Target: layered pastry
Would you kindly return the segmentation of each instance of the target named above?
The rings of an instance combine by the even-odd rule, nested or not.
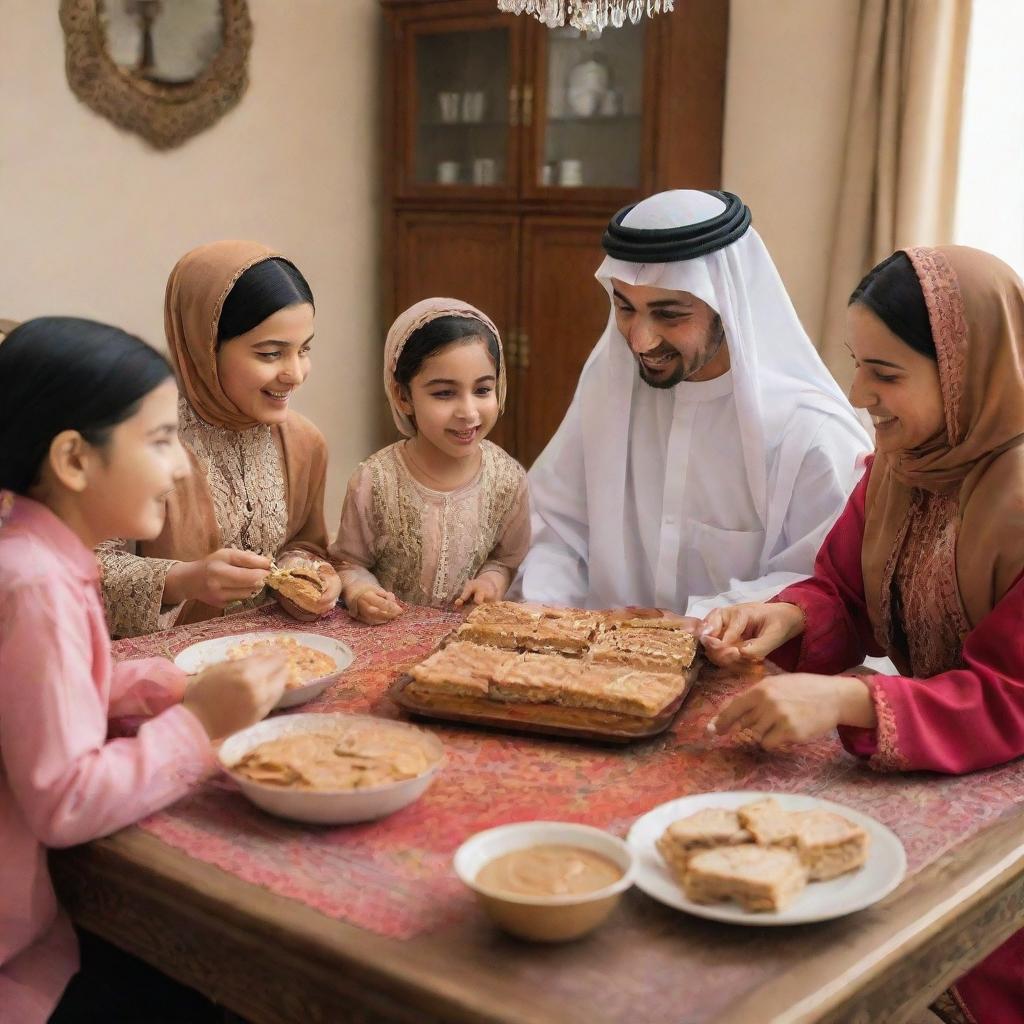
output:
[[[275,590],[288,600],[307,611],[315,611],[324,592],[326,584],[320,577],[315,567],[311,565],[297,564],[283,570],[275,566],[266,579],[266,585]]]
[[[837,814],[825,811],[805,811],[791,814],[795,820],[796,851],[807,868],[811,880],[827,880],[857,869],[866,862],[870,839],[869,834],[863,829]]]
[[[501,700],[553,703],[569,707],[583,707],[643,717],[654,717],[684,692],[686,681],[677,674],[648,672],[624,667],[599,667],[586,662],[544,655],[524,654],[499,674],[491,688],[491,696]]]
[[[696,641],[692,633],[684,630],[645,626],[639,627],[630,626],[606,629],[589,645],[588,658],[596,664],[626,665],[655,672],[684,672],[692,665],[697,653]]]
[[[471,697],[488,697],[493,680],[501,670],[515,662],[517,655],[512,652],[468,642],[455,641],[434,652],[424,661],[410,669],[414,687],[422,690]]]
[[[740,807],[737,812],[740,822],[751,833],[755,842],[765,845],[795,846],[796,841],[796,818],[794,814],[785,811],[775,799],[769,797]]]
[[[371,725],[344,732],[305,733],[279,737],[260,744],[251,750],[232,767],[232,771],[252,781],[267,785],[306,790],[335,791],[362,789],[417,777],[427,770],[434,761],[425,746],[404,731]]]
[[[578,659],[530,653],[519,654],[462,641],[456,641],[435,652],[425,661],[411,669],[410,691],[418,695],[442,694],[487,699],[497,703],[552,704],[568,707],[588,708],[643,717],[654,717],[683,693],[687,682],[681,675],[670,673],[653,673],[617,666],[599,667]]]
[[[696,853],[690,859],[682,882],[687,898],[699,903],[711,903],[733,900],[748,912],[775,912],[784,909],[802,892],[808,881],[807,870],[795,852],[787,848],[745,844],[734,846],[724,846]]]
[[[457,639],[510,650],[564,654],[578,657],[586,653],[599,625],[597,617],[582,615],[557,617],[545,615],[523,618],[494,619],[489,617],[474,617],[489,606],[484,605],[474,611],[456,631]]]
[[[731,846],[751,842],[752,836],[742,825],[736,812],[719,808],[707,808],[671,824],[656,842],[656,847],[678,882],[682,884],[690,859],[697,852],[722,846]]]
[[[866,831],[840,815],[825,810],[787,811],[771,796],[735,809],[708,808],[670,824],[655,844],[671,873],[688,897],[700,903],[734,899],[748,911],[779,910],[791,902],[808,881],[824,881],[861,867],[866,862],[870,837]]]
[[[287,689],[294,689],[337,672],[338,668],[336,660],[326,653],[298,642],[295,638],[286,636],[277,636],[242,642],[230,648],[227,652],[227,660],[236,660],[254,655],[278,651],[282,651],[287,655],[288,669]]]

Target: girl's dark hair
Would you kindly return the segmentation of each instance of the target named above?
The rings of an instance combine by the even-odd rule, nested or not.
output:
[[[406,388],[419,371],[426,359],[448,345],[476,338],[483,339],[494,364],[496,375],[500,369],[500,352],[497,338],[488,326],[476,318],[452,315],[445,315],[430,321],[412,333],[404,346],[397,362],[394,374],[396,381]]]
[[[290,306],[308,303],[315,306],[311,289],[301,272],[291,262],[279,257],[274,257],[255,264],[245,271],[234,284],[223,303],[217,330],[217,345],[246,333],[280,310]]]
[[[89,320],[71,317],[39,317],[20,324],[0,344],[0,487],[25,495],[36,481],[53,438],[65,430],[77,430],[91,445],[105,445],[113,428],[136,412],[143,398],[172,375],[171,367],[161,354],[136,337],[117,328]]]
[[[907,254],[900,250],[880,263],[867,274],[850,296],[849,304],[860,303],[869,309],[896,335],[911,348],[933,360],[937,359],[932,331],[920,282]]]

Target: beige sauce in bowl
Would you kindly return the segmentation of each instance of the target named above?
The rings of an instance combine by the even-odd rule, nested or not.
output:
[[[478,885],[492,893],[522,896],[561,896],[591,893],[611,885],[623,876],[623,870],[607,857],[584,848],[565,845],[538,845],[504,854],[484,865],[477,874],[475,880]]]

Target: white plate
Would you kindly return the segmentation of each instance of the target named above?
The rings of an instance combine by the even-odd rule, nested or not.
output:
[[[891,830],[873,818],[843,805],[806,795],[744,791],[699,793],[664,803],[637,819],[626,838],[636,857],[635,884],[648,895],[667,905],[704,918],[747,925],[786,925],[827,920],[861,910],[886,896],[899,885],[906,871],[906,856],[901,841]],[[869,833],[870,843],[867,862],[861,869],[828,881],[811,882],[791,905],[779,912],[746,912],[734,903],[700,904],[689,900],[670,874],[654,844],[672,822],[706,808],[731,808],[772,796],[786,811],[825,810],[840,814]]]
[[[436,736],[404,723],[367,716],[338,713],[299,713],[265,720],[232,735],[221,744],[217,755],[221,766],[237,783],[244,795],[260,808],[276,816],[307,823],[334,825],[373,820],[386,816],[412,803],[427,789],[444,760],[444,748]],[[366,723],[400,732],[412,742],[421,744],[432,759],[427,769],[417,777],[355,790],[317,791],[293,789],[256,782],[234,772],[232,768],[250,750],[264,742],[284,736],[326,731],[343,733],[345,729]]]
[[[347,645],[333,638],[309,632],[293,631],[262,631],[221,637],[196,643],[182,650],[174,659],[175,664],[189,674],[194,674],[210,666],[227,660],[229,650],[241,643],[274,638],[294,638],[299,644],[325,653],[335,660],[337,667],[335,671],[301,686],[285,690],[276,708],[287,708],[305,703],[317,696],[333,681],[336,676],[347,669],[355,659],[355,655]]]

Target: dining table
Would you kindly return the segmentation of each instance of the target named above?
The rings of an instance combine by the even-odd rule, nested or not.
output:
[[[433,720],[416,721],[443,741],[445,762],[422,798],[382,820],[338,826],[309,825],[270,816],[250,803],[227,774],[215,775],[170,807],[108,837],[50,855],[57,894],[76,924],[151,964],[253,1024],[375,1024],[379,1022],[505,1024],[750,1024],[821,1021],[876,1022],[908,1020],[1024,923],[1024,759],[964,776],[880,772],[845,751],[836,737],[768,752],[745,734],[715,736],[706,726],[727,700],[756,681],[757,675],[706,668],[664,734],[627,744],[528,734]],[[605,924],[583,939],[559,944],[530,943],[499,932],[452,870],[452,854],[471,834],[502,824],[539,819],[585,823],[624,837],[634,820],[665,801],[693,794],[738,790],[823,797],[872,816],[897,834],[907,854],[907,873],[894,892],[860,911],[830,920],[780,927],[705,921],[630,889]],[[312,623],[295,621],[273,604],[253,610],[113,643],[117,659],[175,655],[200,640],[258,632],[311,632],[339,639],[353,650],[356,660],[310,703],[278,714],[340,712],[407,720],[388,693],[399,676],[429,653],[463,618],[457,613],[413,606],[385,626],[364,626],[340,609]]]

